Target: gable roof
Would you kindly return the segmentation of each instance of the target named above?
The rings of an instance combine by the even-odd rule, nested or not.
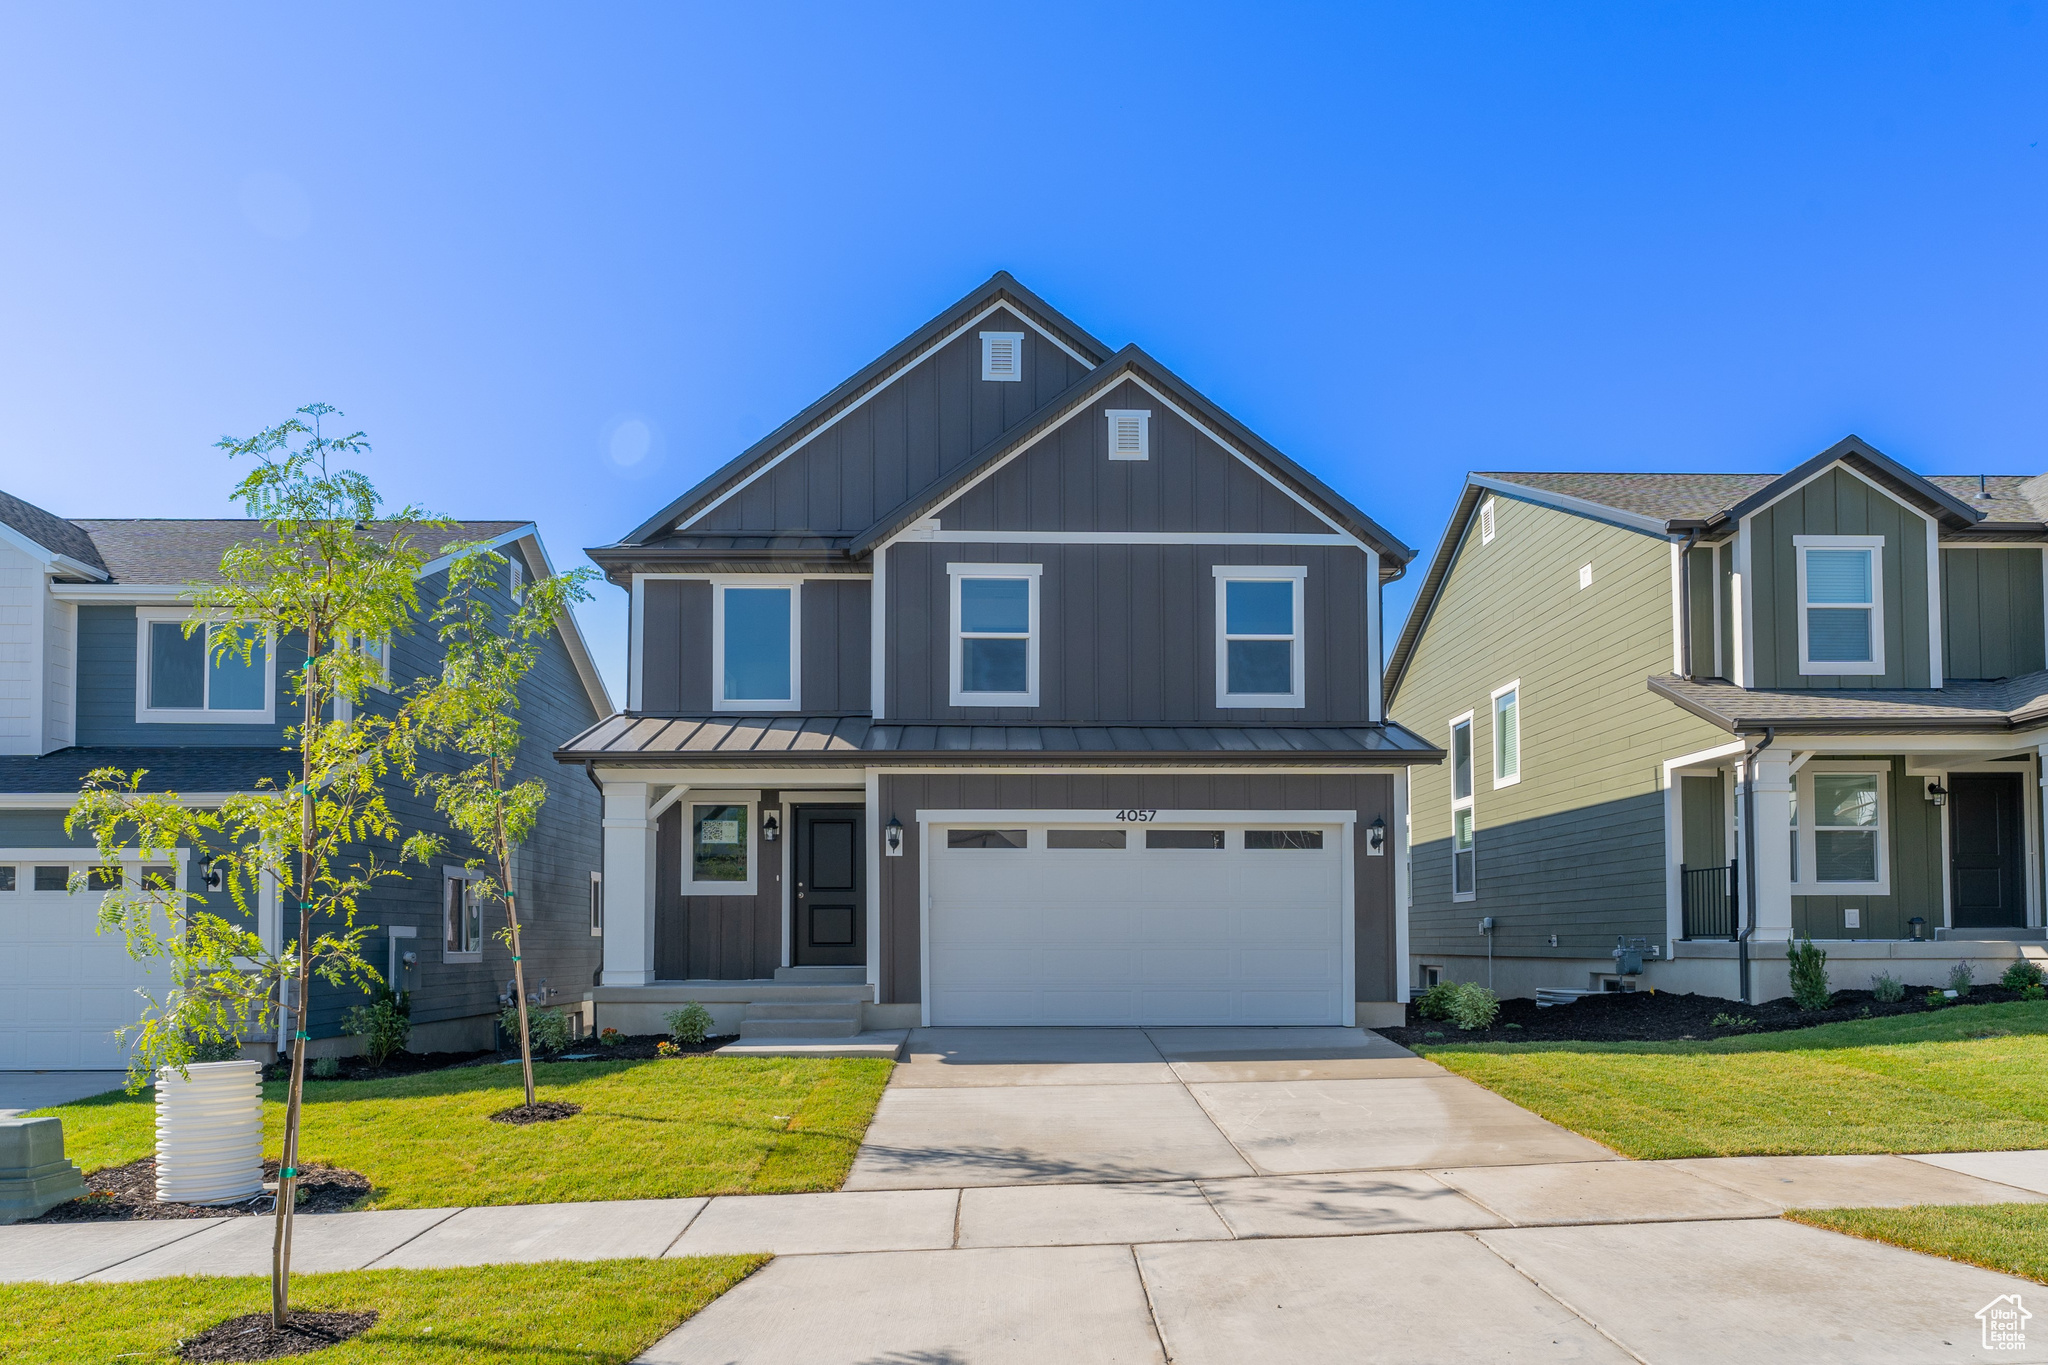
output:
[[[938,478],[863,531],[852,543],[850,553],[863,554],[941,506],[1068,421],[1114,386],[1130,378],[1148,387],[1241,458],[1336,525],[1372,547],[1383,558],[1382,577],[1396,577],[1415,552],[1332,489],[1248,429],[1137,346],[1128,345],[959,466]]]
[[[1007,271],[1000,271],[872,362],[658,512],[617,543],[621,547],[639,546],[684,526],[712,503],[768,465],[787,447],[889,381],[898,368],[976,314],[996,305],[1007,305],[1044,327],[1055,339],[1089,366],[1100,365],[1110,349],[1019,283]]]
[[[52,555],[69,559],[101,575],[107,574],[107,567],[89,534],[73,524],[35,505],[0,491],[0,523]]]
[[[179,586],[216,580],[224,552],[260,531],[261,523],[255,519],[76,519],[71,524],[90,537],[115,583]],[[447,546],[460,542],[495,539],[533,523],[517,521],[463,521],[444,528],[418,528],[412,532],[413,544],[430,559],[438,557]]]

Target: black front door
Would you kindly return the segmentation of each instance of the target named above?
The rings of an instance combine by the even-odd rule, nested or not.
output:
[[[855,966],[865,964],[866,918],[862,830],[864,811],[859,807],[796,807],[795,812],[793,965],[801,966]]]
[[[2026,925],[2022,777],[2019,773],[1956,773],[1949,777],[1950,840],[1952,859],[1952,925],[1957,928],[2020,927]]]

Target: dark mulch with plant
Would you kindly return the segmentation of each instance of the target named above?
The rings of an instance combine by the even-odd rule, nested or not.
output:
[[[310,1353],[346,1341],[373,1326],[379,1317],[374,1311],[349,1312],[290,1310],[283,1330],[274,1329],[269,1312],[245,1315],[222,1322],[181,1343],[179,1354],[183,1360],[198,1362],[256,1362]]]
[[[520,1056],[515,1048],[508,1050],[392,1054],[380,1065],[363,1056],[337,1058],[338,1072],[332,1077],[314,1077],[309,1063],[308,1080],[379,1080],[448,1069],[455,1067],[516,1063]],[[671,1041],[666,1034],[620,1035],[609,1045],[595,1038],[578,1039],[557,1053],[534,1052],[535,1063],[584,1060],[604,1061],[657,1059],[657,1045]],[[734,1040],[736,1034],[711,1037],[698,1044],[674,1044],[682,1055],[711,1052]],[[285,1082],[289,1077],[289,1065],[281,1060],[265,1068],[264,1080]]]
[[[199,1219],[241,1215],[266,1216],[275,1212],[275,1194],[268,1192],[236,1203],[223,1205],[159,1202],[156,1198],[154,1156],[93,1172],[85,1178],[89,1194],[54,1207],[32,1222],[65,1223],[94,1221]],[[301,1168],[297,1185],[297,1212],[320,1213],[346,1211],[371,1193],[371,1182],[360,1173],[340,1168],[309,1166]],[[264,1164],[265,1180],[275,1182],[280,1163],[267,1159]]]
[[[1532,999],[1504,999],[1492,1028],[1464,1031],[1451,1021],[1424,1019],[1411,1002],[1405,1027],[1374,1030],[1403,1046],[1445,1042],[1656,1041],[1701,1040],[1750,1033],[1786,1031],[1855,1019],[1919,1013],[1960,1004],[1997,1004],[2023,1000],[2023,995],[1994,984],[1975,986],[1968,995],[1935,1007],[1925,1002],[1930,986],[1909,986],[1903,1001],[1879,1002],[1869,990],[1837,990],[1828,1009],[1803,1011],[1789,997],[1751,1005],[1714,996],[1641,990],[1585,996],[1572,1003],[1539,1008]]]
[[[569,1118],[583,1111],[581,1105],[557,1101],[538,1101],[532,1104],[523,1104],[498,1111],[489,1116],[492,1122],[520,1126]]]

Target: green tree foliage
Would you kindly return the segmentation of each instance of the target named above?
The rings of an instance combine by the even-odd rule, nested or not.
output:
[[[1789,972],[1792,995],[1796,1005],[1802,1010],[1818,1010],[1827,1008],[1831,1002],[1832,996],[1825,964],[1827,955],[1808,938],[1800,942],[1788,941]]]
[[[66,826],[91,830],[103,860],[113,864],[122,849],[189,850],[190,866],[217,869],[240,915],[252,921],[261,886],[274,885],[287,914],[276,953],[253,931],[209,909],[204,898],[154,877],[108,891],[100,908],[102,930],[124,933],[131,955],[168,962],[168,984],[123,1038],[132,1042],[131,1091],[162,1067],[180,1070],[264,1016],[280,980],[291,983],[280,1022],[292,1039],[272,1270],[273,1321],[283,1324],[288,1307],[291,1234],[306,1058],[308,1000],[313,979],[367,990],[381,979],[361,950],[371,926],[356,923],[360,900],[378,881],[403,874],[366,850],[401,843],[401,830],[385,801],[382,780],[395,769],[409,778],[412,747],[400,724],[356,711],[382,672],[380,643],[409,629],[418,607],[415,579],[426,557],[412,542],[419,530],[449,526],[411,506],[388,512],[365,476],[333,464],[369,450],[361,432],[330,438],[321,427],[337,410],[317,403],[254,436],[217,443],[231,460],[254,462],[233,493],[263,530],[224,554],[218,583],[195,585],[187,636],[218,622],[234,625],[205,635],[210,657],[272,658],[287,649],[304,657],[285,689],[298,718],[286,732],[300,777],[291,786],[230,795],[216,810],[190,809],[173,793],[142,792],[143,770],[98,769],[87,777]]]

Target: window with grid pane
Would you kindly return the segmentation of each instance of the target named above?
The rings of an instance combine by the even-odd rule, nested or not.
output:
[[[1800,669],[1803,674],[1874,674],[1884,672],[1882,538],[1854,536],[1795,536],[1798,557]]]
[[[999,564],[977,565],[949,565],[953,599],[952,704],[958,706],[1037,706],[1038,670],[1039,566]]]
[[[1218,579],[1219,667],[1218,706],[1297,707],[1304,705],[1303,670],[1303,587],[1306,570],[1291,568],[1251,570],[1219,566],[1215,571]]]
[[[1877,773],[1819,772],[1811,777],[1815,881],[1820,882],[1876,882],[1879,878],[1879,802]]]

